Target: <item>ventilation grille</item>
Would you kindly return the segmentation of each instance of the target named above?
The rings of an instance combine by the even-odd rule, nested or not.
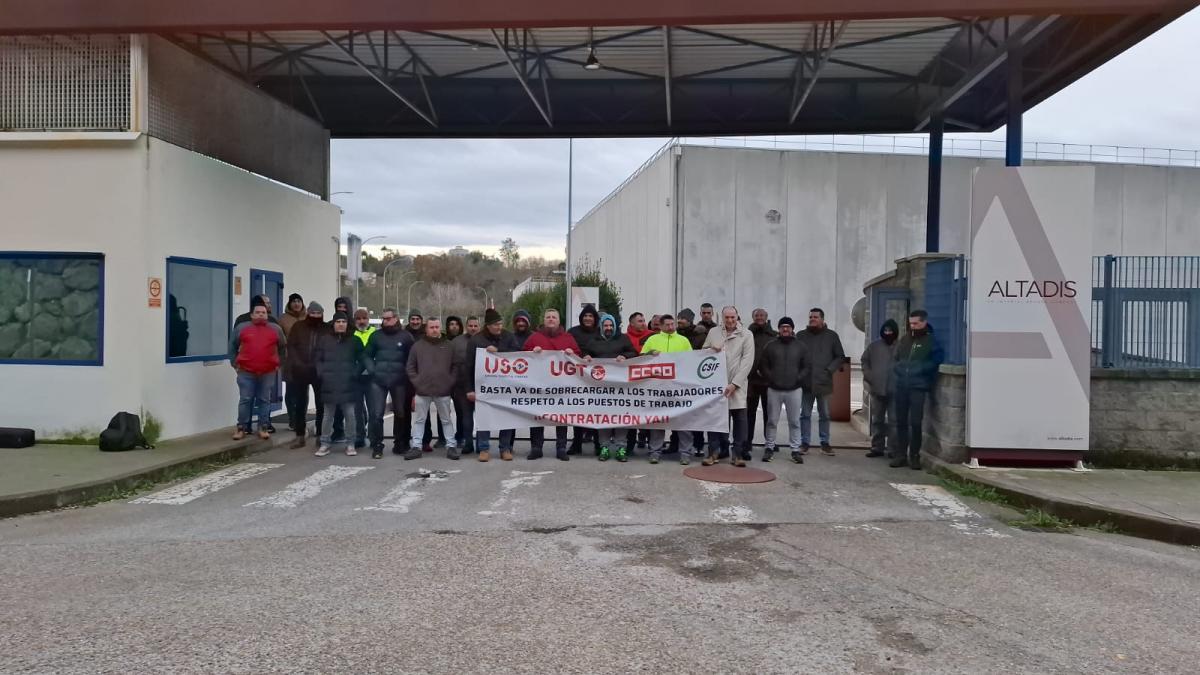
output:
[[[80,35],[76,36],[28,36],[0,37],[0,131],[121,131],[130,129],[130,40],[128,35]]]

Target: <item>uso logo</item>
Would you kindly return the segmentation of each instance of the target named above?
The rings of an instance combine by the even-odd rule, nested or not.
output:
[[[528,371],[529,367],[528,361],[524,358],[519,358],[511,360],[502,357],[490,356],[486,356],[484,363],[484,370],[487,375],[499,375],[503,376],[510,375],[524,376]]]
[[[629,368],[629,380],[632,382],[647,379],[664,379],[673,380],[676,376],[675,363],[656,363],[654,364],[632,365]]]
[[[697,370],[697,376],[701,379],[708,379],[714,375],[719,367],[719,363],[717,357],[713,356],[708,356],[699,363]]]

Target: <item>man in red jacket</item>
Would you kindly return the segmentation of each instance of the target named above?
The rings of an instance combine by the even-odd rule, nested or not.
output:
[[[257,409],[260,438],[265,440],[270,438],[267,428],[270,424],[270,405],[277,372],[285,353],[286,339],[282,330],[276,323],[268,323],[268,310],[263,304],[258,304],[252,310],[249,321],[235,325],[230,346],[230,360],[237,373],[239,396],[237,429],[233,435],[233,440],[241,440],[251,431],[252,415]]]
[[[562,328],[558,310],[553,308],[545,309],[542,327],[532,334],[525,343],[525,350],[539,353],[544,350],[561,351],[570,354],[581,355],[579,347],[574,337]],[[531,450],[526,459],[532,460],[539,459],[543,456],[544,428],[539,426],[531,428]],[[556,457],[562,461],[568,461],[567,446],[567,426],[556,426]]]

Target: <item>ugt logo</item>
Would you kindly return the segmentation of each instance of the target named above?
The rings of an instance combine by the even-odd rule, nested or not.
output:
[[[719,366],[719,362],[716,356],[708,356],[701,361],[697,369],[697,376],[701,379],[708,379],[715,374]]]
[[[491,375],[499,375],[503,376],[512,374],[520,376],[524,375],[528,372],[529,366],[528,361],[524,358],[519,358],[512,360],[506,358],[494,356],[485,356],[484,369],[486,374]]]

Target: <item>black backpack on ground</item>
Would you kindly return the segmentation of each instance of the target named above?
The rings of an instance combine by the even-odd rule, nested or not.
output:
[[[155,446],[150,445],[142,434],[139,416],[126,412],[119,412],[111,419],[107,429],[102,432],[99,437],[99,448],[103,451],[126,451],[138,448],[151,449]]]
[[[23,448],[35,445],[35,434],[33,429],[0,427],[0,448]]]

